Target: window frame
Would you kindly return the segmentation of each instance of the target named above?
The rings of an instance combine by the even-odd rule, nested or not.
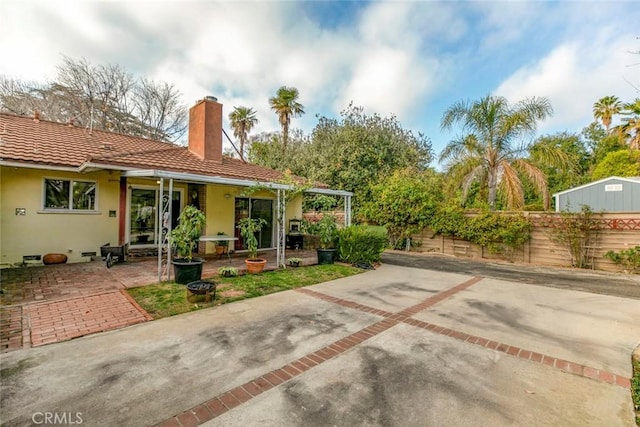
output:
[[[45,176],[42,182],[42,189],[41,212],[52,213],[98,213],[98,193],[99,192],[97,180],[87,179],[63,178],[59,177]],[[67,208],[55,208],[47,207],[47,181],[64,181],[69,183],[68,203],[69,207]],[[94,188],[94,192],[93,209],[82,209],[74,207],[73,192],[75,182],[76,183],[89,184],[93,184]]]

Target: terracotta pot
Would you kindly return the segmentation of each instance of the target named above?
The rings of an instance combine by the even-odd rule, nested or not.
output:
[[[67,262],[67,256],[64,254],[50,253],[43,256],[43,262],[45,265],[56,264],[63,264]]]
[[[260,258],[257,258],[253,259],[245,259],[245,263],[247,267],[247,272],[250,274],[255,274],[260,273],[263,271],[267,261],[268,260]]]

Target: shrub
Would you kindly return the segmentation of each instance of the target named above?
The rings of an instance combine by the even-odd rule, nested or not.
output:
[[[338,231],[338,255],[340,260],[354,264],[359,263],[373,263],[379,261],[382,253],[386,248],[388,237],[384,229],[378,228],[373,228],[361,225],[352,225]]]
[[[589,248],[596,245],[599,233],[602,227],[601,223],[589,206],[581,205],[581,212],[575,213],[569,211],[569,206],[566,211],[562,211],[559,219],[549,231],[549,236],[550,240],[566,248],[570,254],[572,266],[580,268],[587,268],[591,266],[589,263],[590,253]],[[599,217],[603,216],[600,212]]]
[[[233,277],[238,276],[238,272],[237,268],[230,266],[222,266],[218,268],[218,272],[220,276],[227,277]]]
[[[640,271],[640,245],[627,249],[616,252],[611,250],[604,254],[604,257],[608,258],[615,263],[622,266],[626,272],[632,273]]]

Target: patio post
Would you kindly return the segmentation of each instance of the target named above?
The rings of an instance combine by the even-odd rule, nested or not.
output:
[[[344,219],[345,223],[345,227],[347,227],[351,225],[351,196],[345,196],[344,212],[345,214]]]
[[[163,214],[164,178],[161,177],[159,181],[159,200],[157,210],[156,232],[157,240],[157,263],[158,283],[162,282],[162,239],[160,238],[161,234],[162,220]]]

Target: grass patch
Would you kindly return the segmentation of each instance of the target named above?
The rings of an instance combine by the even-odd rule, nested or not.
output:
[[[633,376],[631,379],[631,393],[635,411],[636,417],[636,424],[640,427],[640,358],[633,358]]]
[[[328,281],[360,273],[364,270],[349,266],[337,264],[331,265],[319,265],[264,272],[256,275],[246,275],[235,277],[214,277],[213,279],[218,285],[215,301],[208,303],[187,301],[187,293],[185,285],[168,282],[129,289],[126,291],[155,319],[171,316],[244,299],[251,298]]]

